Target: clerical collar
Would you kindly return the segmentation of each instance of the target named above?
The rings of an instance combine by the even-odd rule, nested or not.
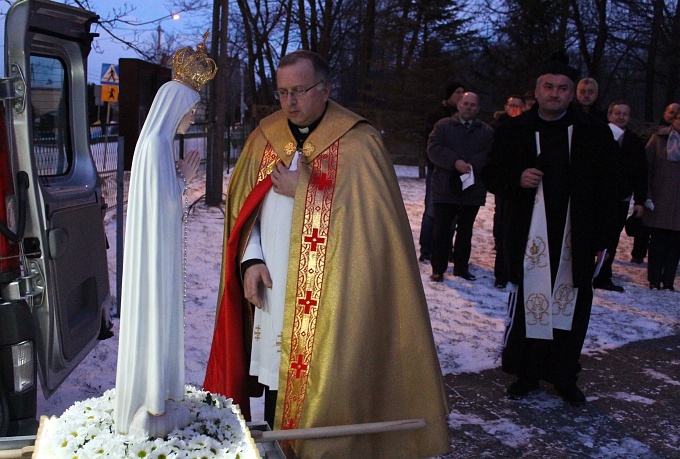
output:
[[[305,141],[318,125],[319,125],[325,114],[326,109],[325,108],[323,114],[315,121],[309,125],[304,127],[297,126],[289,120],[288,121],[289,128],[291,132],[296,140],[298,149],[301,150]]]

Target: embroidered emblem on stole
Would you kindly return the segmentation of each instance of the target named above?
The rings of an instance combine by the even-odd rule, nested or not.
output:
[[[258,183],[268,176],[272,172],[274,167],[276,163],[279,159],[278,155],[275,153],[270,143],[267,143],[260,164],[258,171],[257,182]]]

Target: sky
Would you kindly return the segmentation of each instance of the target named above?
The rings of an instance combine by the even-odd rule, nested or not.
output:
[[[180,34],[191,31],[205,24],[205,18],[195,13],[179,13],[180,17],[177,21],[170,18],[173,12],[171,2],[152,0],[125,0],[125,4],[135,9],[124,19],[137,24],[143,24],[136,26],[121,24],[115,29],[116,34],[127,40],[133,41],[136,32],[142,41],[157,44],[158,33],[157,29],[159,21],[162,29],[161,38],[163,44],[166,39],[166,31],[172,34]],[[101,78],[102,64],[117,64],[119,58],[141,58],[136,52],[115,41],[112,37],[95,25],[91,30],[101,36],[95,39],[93,49],[88,59],[88,82],[98,84]],[[123,3],[102,0],[91,0],[93,11],[103,19],[110,17],[113,13],[113,4],[118,9]],[[3,2],[0,6],[1,17],[0,22],[1,46],[3,51],[1,61],[4,74],[4,57],[5,51],[4,26],[5,14],[10,6]],[[191,38],[180,38],[181,44],[195,46],[196,39],[192,34]]]
[[[486,206],[482,207],[475,222],[470,270],[478,278],[475,283],[452,277],[450,268],[442,284],[429,281],[431,270],[430,264],[419,263],[421,277],[426,295],[437,352],[444,374],[476,373],[497,367],[504,328],[507,293],[493,287],[493,196],[488,194]],[[590,324],[583,352],[592,355],[636,341],[674,335],[680,331],[679,292],[650,291],[646,279],[646,265],[630,264],[631,239],[623,234],[613,268],[615,282],[625,287],[624,293],[596,290]],[[210,349],[220,272],[224,215],[221,209],[199,205],[189,214],[188,226],[187,299],[185,309],[185,358],[187,383],[201,388]],[[118,320],[114,318],[114,337],[100,342],[48,401],[38,394],[38,414],[59,415],[76,401],[99,396],[115,386],[115,378],[118,340]],[[417,167],[395,166],[416,247],[412,256],[417,257],[417,243],[423,209],[424,180],[418,179]],[[609,440],[591,433],[578,431],[575,436],[615,452],[595,456],[601,458],[640,457],[655,457],[647,445],[640,445],[633,456],[618,447],[611,450]],[[530,441],[540,441],[541,430],[512,426],[505,435],[498,437],[498,441],[520,451]],[[108,212],[105,224],[110,247],[108,251],[111,291],[115,293],[115,212]],[[480,421],[473,415],[454,408],[449,417],[450,426],[471,425]],[[200,173],[188,186],[189,202],[195,202],[205,191],[205,174]],[[546,393],[540,395],[538,409],[544,409],[547,414],[559,402]],[[263,415],[262,400],[253,399],[253,420],[261,420]],[[669,368],[668,375],[674,385],[680,384]],[[229,175],[225,174],[223,190],[227,189]],[[591,401],[603,394],[586,394]],[[622,397],[633,399],[636,394],[626,393]],[[509,418],[499,420],[511,424]],[[575,429],[572,425],[560,429]]]

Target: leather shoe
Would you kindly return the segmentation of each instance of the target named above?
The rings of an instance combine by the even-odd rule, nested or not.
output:
[[[505,289],[507,284],[507,282],[496,280],[494,283],[494,287],[500,289]]]
[[[518,399],[523,398],[531,392],[539,389],[539,381],[535,379],[526,378],[520,377],[507,388],[506,393],[510,398]]]
[[[599,283],[593,282],[593,288],[617,292],[624,292],[624,288],[618,285],[614,284],[611,280],[609,280]]]
[[[664,284],[661,286],[661,290],[664,290],[675,291],[674,286],[672,285],[668,285]]]
[[[419,260],[420,262],[424,262],[430,260],[431,257],[429,253],[425,252],[422,252],[420,255]]]
[[[459,277],[461,277],[469,281],[474,281],[476,280],[476,276],[472,274],[468,271],[460,272],[455,272],[454,270],[454,276]]]
[[[442,274],[435,273],[430,276],[430,279],[434,282],[443,282],[444,279]]]
[[[586,398],[583,392],[574,384],[568,385],[559,385],[555,386],[555,388],[564,401],[573,406],[578,406],[582,405],[586,403]]]
[[[659,283],[650,283],[649,286],[650,290],[660,290],[660,288],[661,288]]]

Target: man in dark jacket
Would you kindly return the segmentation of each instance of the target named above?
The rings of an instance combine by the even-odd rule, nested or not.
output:
[[[494,264],[494,287],[501,289],[505,289],[507,284],[507,271],[505,263],[504,239],[503,235],[506,222],[506,216],[505,203],[503,195],[495,195],[495,208],[493,220],[493,226],[494,248],[496,252]],[[489,125],[494,129],[503,122],[520,115],[523,113],[523,99],[518,95],[510,95],[507,100],[505,105],[503,114],[497,118],[495,123]]]
[[[476,118],[479,108],[477,94],[470,92],[466,92],[458,102],[458,114],[441,120],[436,123],[428,141],[428,157],[435,167],[432,182],[432,195],[434,206],[433,250],[431,256],[432,272],[432,281],[441,282],[448,265],[448,256],[450,249],[450,230],[453,220],[457,219],[457,228],[453,251],[454,275],[473,282],[476,278],[469,270],[473,225],[480,207],[485,204],[486,189],[479,179],[475,180],[474,175],[480,172],[486,161],[493,134],[493,130],[485,123]]]
[[[585,396],[576,385],[580,355],[588,326],[592,302],[592,280],[595,258],[602,255],[612,237],[616,221],[615,158],[616,145],[607,126],[582,113],[571,104],[578,72],[562,60],[550,60],[539,67],[535,94],[538,102],[531,110],[500,125],[496,131],[488,162],[481,175],[491,193],[505,195],[508,207],[508,224],[505,235],[510,287],[509,316],[502,358],[503,371],[516,375],[518,379],[507,389],[510,397],[522,397],[539,388],[540,378],[552,383],[566,402],[576,405],[585,403]]]
[[[626,127],[630,119],[631,108],[626,102],[619,101],[611,103],[608,110],[609,126],[619,146],[619,154],[617,160],[617,168],[619,175],[618,188],[619,198],[617,214],[617,231],[608,248],[608,257],[604,262],[598,275],[593,280],[593,288],[621,292],[623,292],[624,288],[612,282],[612,266],[619,240],[620,234],[624,227],[628,214],[631,198],[634,199],[634,212],[637,218],[642,218],[647,192],[647,164],[645,152],[645,145],[641,138]]]

